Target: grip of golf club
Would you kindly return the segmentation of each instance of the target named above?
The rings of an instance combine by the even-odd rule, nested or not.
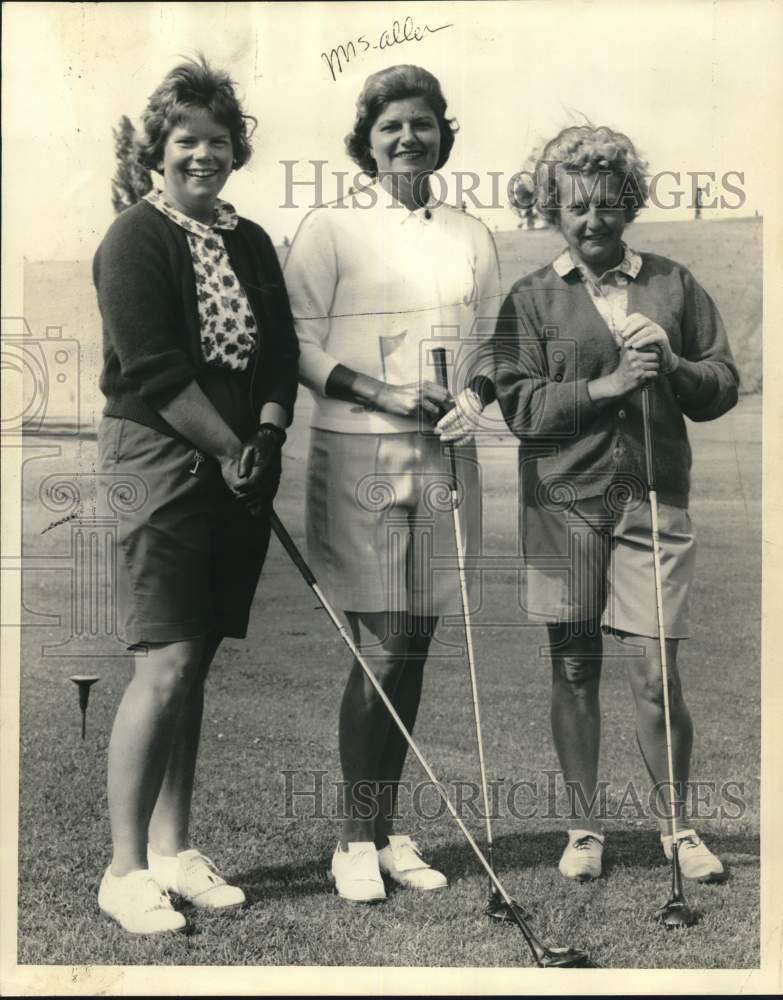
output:
[[[446,355],[446,350],[443,348],[435,348],[432,352],[436,373],[436,380],[438,385],[447,390],[448,390],[448,379]],[[447,443],[446,448],[450,463],[451,475],[451,488],[453,492],[457,489],[457,477],[455,456],[453,445]]]
[[[271,512],[270,519],[271,527],[280,542],[310,587],[317,583],[312,571],[302,557],[296,545],[286,529],[274,511]]]
[[[652,430],[652,415],[653,411],[652,386],[649,382],[644,384],[641,391],[643,423],[645,446],[646,473],[648,490],[656,492],[655,473],[655,459],[654,442]]]

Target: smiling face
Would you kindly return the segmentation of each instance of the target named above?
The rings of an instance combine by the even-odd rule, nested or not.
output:
[[[418,96],[392,101],[386,105],[374,123],[369,134],[370,151],[380,176],[398,175],[410,182],[422,173],[435,171],[440,151],[440,131],[437,118],[424,96]]]
[[[229,129],[215,121],[210,111],[195,108],[183,121],[172,129],[165,143],[161,168],[164,178],[164,191],[173,206],[197,221],[212,223],[216,200],[231,172],[233,161],[233,147]]]
[[[626,223],[625,210],[620,201],[623,187],[622,178],[615,175],[600,174],[586,175],[566,172],[562,167],[558,169],[557,182],[560,209],[558,224],[561,232],[574,254],[589,270],[598,275],[619,263],[622,258],[622,237]]]

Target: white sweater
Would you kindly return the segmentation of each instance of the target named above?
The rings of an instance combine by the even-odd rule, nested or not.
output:
[[[449,386],[456,394],[478,370],[487,371],[486,350],[500,307],[501,286],[497,254],[491,234],[481,221],[449,205],[433,203],[411,213],[378,184],[315,210],[303,219],[286,261],[284,273],[300,346],[300,381],[312,390],[315,404],[311,426],[345,433],[390,433],[416,429],[417,420],[373,411],[352,403],[323,396],[327,379],[337,363],[391,384],[406,384],[422,380],[437,381],[430,350],[445,345],[449,362]]]

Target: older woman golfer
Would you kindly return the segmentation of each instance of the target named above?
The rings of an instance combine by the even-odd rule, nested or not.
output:
[[[551,264],[517,281],[503,304],[496,333],[497,395],[508,426],[519,437],[523,541],[526,564],[526,607],[531,618],[548,623],[553,675],[551,717],[554,740],[565,779],[574,792],[572,822],[559,870],[567,877],[585,879],[600,876],[604,838],[594,808],[600,741],[599,683],[602,663],[602,630],[613,633],[625,660],[635,704],[638,744],[653,782],[667,783],[662,679],[658,651],[650,512],[645,500],[644,440],[640,388],[652,385],[666,641],[669,664],[675,803],[660,786],[658,802],[664,852],[670,857],[669,808],[677,809],[679,858],[684,876],[704,880],[722,878],[724,868],[685,819],[684,789],[688,778],[693,729],[677,670],[677,645],[688,636],[688,597],[694,570],[694,540],[688,508],[691,457],[684,417],[697,421],[715,420],[737,403],[738,377],[721,318],[712,300],[684,266],[662,256],[636,252],[623,242],[624,229],[644,204],[647,192],[642,163],[628,137],[607,128],[567,127],[546,146],[535,168],[532,194],[542,215],[561,232],[567,246]]]
[[[109,746],[108,795],[114,854],[99,889],[98,906],[129,932],[143,935],[184,929],[185,917],[172,908],[166,889],[199,907],[224,909],[244,902],[242,888],[227,884],[214,865],[189,839],[189,819],[207,671],[223,636],[243,637],[269,538],[269,510],[279,482],[281,448],[296,396],[298,347],[278,260],[267,234],[217,197],[232,172],[250,158],[247,122],[228,76],[194,60],[175,67],[151,96],[144,114],[143,163],[163,176],[163,186],[117,217],[95,255],[94,274],[104,331],[104,366],[100,384],[107,400],[98,434],[103,472],[138,483],[144,501],[137,511],[120,516],[117,576],[118,630],[135,652],[134,674],[119,706]]]
[[[493,241],[483,223],[431,196],[429,175],[447,162],[455,137],[438,80],[425,70],[403,64],[369,76],[359,97],[354,128],[346,141],[350,156],[377,182],[305,217],[284,267],[301,348],[301,379],[315,395],[307,487],[307,539],[310,561],[333,602],[345,612],[358,647],[365,654],[407,727],[412,730],[421,696],[423,669],[439,615],[461,611],[450,510],[443,488],[448,470],[440,440],[455,441],[469,553],[476,552],[479,480],[471,433],[488,383],[466,362],[451,384],[460,404],[444,418],[452,396],[436,382],[430,346],[447,343],[455,360],[461,341],[478,334],[477,320],[487,315],[486,333],[493,331],[500,295],[498,266]],[[393,833],[392,813],[407,746],[357,663],[353,664],[340,709],[339,746],[346,788],[344,828],[330,868],[340,896],[358,903],[385,899],[383,873],[403,886],[430,891],[447,885],[445,876],[427,865],[410,835]]]

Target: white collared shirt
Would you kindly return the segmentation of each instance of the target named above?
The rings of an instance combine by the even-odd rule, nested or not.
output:
[[[491,234],[478,219],[434,199],[412,213],[377,183],[311,212],[301,224],[286,261],[284,272],[300,346],[300,378],[314,393],[313,427],[357,434],[415,430],[416,421],[370,410],[324,395],[327,379],[337,363],[396,386],[436,378],[431,356],[432,346],[445,346],[450,353],[450,389],[458,392],[468,377],[468,352],[492,333],[500,305],[501,288],[497,256]]]
[[[621,333],[628,315],[628,283],[637,277],[642,266],[642,256],[623,243],[624,254],[621,262],[598,277],[592,274],[583,263],[574,259],[568,247],[553,261],[552,266],[557,274],[564,277],[573,271],[577,271],[597,310],[612,333],[619,347],[623,345]]]

